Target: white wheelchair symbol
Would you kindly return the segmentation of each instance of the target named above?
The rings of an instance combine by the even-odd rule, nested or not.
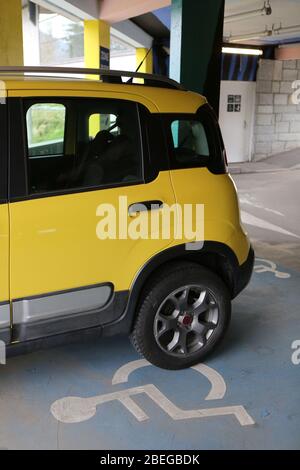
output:
[[[237,419],[241,426],[247,426],[256,424],[243,406],[232,406],[211,408],[207,408],[192,410],[184,410],[178,407],[172,402],[153,384],[148,384],[140,386],[88,398],[74,397],[65,397],[54,402],[51,407],[51,412],[55,419],[63,423],[78,423],[89,420],[94,417],[97,411],[97,407],[104,403],[111,402],[117,400],[140,422],[149,420],[149,417],[132,398],[138,395],[145,394],[149,397],[170,417],[174,420],[185,420],[190,419],[232,415]],[[191,368],[206,377],[211,382],[211,390],[204,400],[218,400],[223,398],[226,392],[226,385],[222,376],[215,370],[203,364],[199,364]],[[142,359],[126,364],[117,370],[112,379],[112,385],[127,383],[131,373],[141,368],[152,365],[147,361]]]
[[[274,262],[267,260],[258,258],[257,260],[256,258],[256,263],[254,267],[254,271],[259,274],[269,272],[274,274],[276,278],[283,279],[288,279],[292,276],[288,273],[281,272],[277,270],[277,266]]]

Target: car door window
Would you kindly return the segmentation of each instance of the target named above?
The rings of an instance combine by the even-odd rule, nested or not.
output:
[[[100,130],[112,128],[111,132],[112,132],[113,135],[119,135],[120,131],[120,127],[116,124],[117,120],[117,116],[114,114],[98,114],[94,113],[89,116],[89,135],[90,139],[93,139]]]
[[[173,162],[175,166],[183,167],[188,166],[200,166],[207,163],[210,153],[208,138],[206,130],[203,123],[194,119],[183,119],[179,120],[174,120],[171,124],[171,128],[173,148]]]
[[[143,183],[142,146],[139,122],[138,107],[136,103],[120,100],[94,99],[75,99],[60,99],[47,102],[29,100],[25,106],[27,134],[28,187],[31,194],[38,193],[59,192],[71,189],[98,188],[122,185]]]

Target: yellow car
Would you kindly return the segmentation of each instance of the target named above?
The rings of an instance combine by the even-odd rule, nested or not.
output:
[[[167,78],[137,73],[73,69],[0,67],[0,148],[1,156],[0,255],[0,339],[6,343],[9,355],[78,338],[127,333],[138,351],[153,364],[168,369],[185,368],[201,361],[222,339],[230,321],[231,301],[248,285],[253,269],[254,253],[240,221],[239,206],[235,186],[227,171],[226,154],[216,117],[204,97],[186,90],[179,84]],[[89,76],[85,79],[76,78],[82,72]]]

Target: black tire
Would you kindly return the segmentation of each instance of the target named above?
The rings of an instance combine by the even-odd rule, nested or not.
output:
[[[227,288],[221,279],[214,273],[206,268],[193,263],[179,262],[169,266],[154,276],[143,292],[141,300],[139,304],[136,318],[131,336],[131,341],[137,352],[143,356],[150,362],[155,365],[164,369],[175,370],[186,368],[201,362],[205,358],[213,351],[223,338],[230,322],[231,314],[231,299]],[[173,355],[163,349],[158,343],[159,337],[155,332],[155,319],[160,307],[166,298],[177,289],[178,290],[187,285],[196,285],[204,289],[212,295],[218,308],[218,320],[211,335],[202,346],[196,346],[201,349],[187,354],[182,353],[181,357]],[[184,327],[180,323],[180,331]]]

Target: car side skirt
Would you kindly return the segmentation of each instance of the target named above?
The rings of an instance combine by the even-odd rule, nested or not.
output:
[[[3,325],[0,329],[0,339],[6,343],[9,353],[15,350],[30,350],[30,344],[38,350],[37,344],[47,338],[51,344],[51,337],[57,345],[59,336],[71,337],[87,330],[98,329],[97,337],[105,324],[113,322],[118,319],[126,307],[128,300],[128,291],[114,292],[112,284],[108,283],[95,286],[90,286],[79,289],[58,292],[22,299],[13,300],[11,304],[14,322],[10,325]]]

